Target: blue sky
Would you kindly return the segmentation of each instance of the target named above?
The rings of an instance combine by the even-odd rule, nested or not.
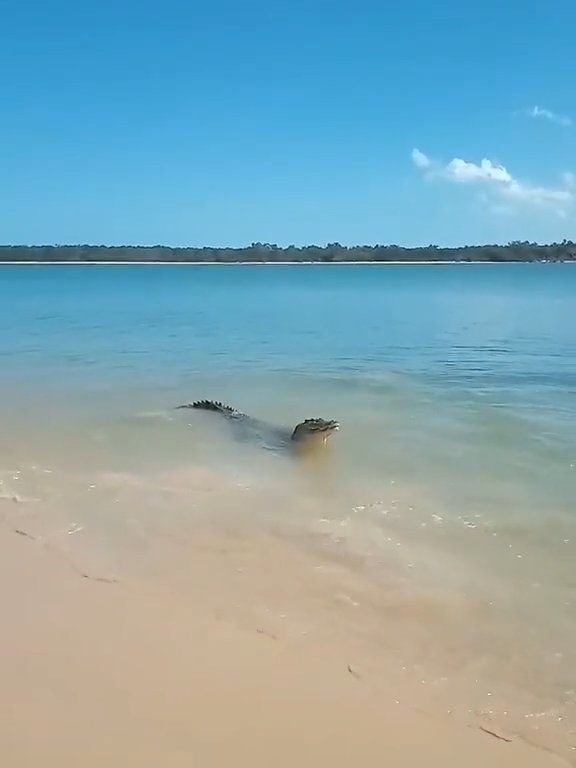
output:
[[[241,245],[256,241],[279,243],[395,243],[413,245],[576,239],[576,4],[567,0],[487,0],[483,2],[406,0],[401,3],[294,0],[284,3],[253,1],[60,0],[13,2],[3,6],[0,34],[0,242],[204,245]]]

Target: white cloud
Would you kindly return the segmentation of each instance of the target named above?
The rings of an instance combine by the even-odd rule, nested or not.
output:
[[[558,114],[550,110],[536,106],[527,111],[527,114],[531,117],[537,119],[542,119],[547,120],[561,126],[567,127],[572,125],[572,120],[570,117]]]
[[[455,158],[444,168],[446,175],[456,181],[465,183],[470,182],[484,181],[507,184],[511,182],[512,178],[504,166],[500,165],[494,165],[489,159],[482,159],[479,165],[464,160],[460,158]]]
[[[417,168],[423,169],[427,169],[431,166],[431,162],[429,158],[422,152],[418,149],[414,148],[411,154],[412,160],[414,164]]]
[[[502,165],[485,158],[477,164],[457,157],[445,164],[432,159],[419,150],[414,148],[411,156],[414,164],[427,178],[444,180],[455,184],[478,186],[483,189],[481,197],[485,202],[488,198],[493,202],[529,206],[543,207],[554,210],[557,214],[566,216],[568,210],[576,201],[576,176],[568,171],[564,173],[558,186],[545,186],[537,185],[517,179]]]
[[[513,179],[510,184],[505,186],[502,191],[504,195],[512,199],[540,204],[551,203],[570,203],[573,199],[573,194],[570,189],[562,187],[555,188],[536,186],[519,182]]]

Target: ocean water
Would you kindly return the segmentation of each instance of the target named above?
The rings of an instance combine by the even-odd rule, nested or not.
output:
[[[576,697],[576,267],[566,264],[479,265],[115,266],[0,266],[0,513],[5,521],[76,553],[129,576],[144,572],[158,541],[188,541],[207,526],[269,534],[348,569],[360,594],[353,628],[366,624],[365,643],[403,654],[411,669],[430,664],[443,686],[442,697],[481,712],[535,742],[574,756]],[[318,461],[302,465],[287,455],[236,439],[226,423],[212,414],[173,410],[176,404],[205,397],[219,399],[272,424],[290,426],[311,415],[339,419],[342,429]],[[160,571],[177,583],[166,556]]]

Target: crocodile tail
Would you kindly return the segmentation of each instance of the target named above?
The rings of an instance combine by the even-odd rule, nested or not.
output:
[[[177,409],[190,408],[216,412],[226,416],[232,416],[239,415],[239,412],[233,408],[217,401],[207,400],[201,400],[178,406]]]

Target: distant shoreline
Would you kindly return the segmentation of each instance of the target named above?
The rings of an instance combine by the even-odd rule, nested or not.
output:
[[[100,260],[96,261],[82,260],[47,261],[43,260],[13,260],[11,261],[0,261],[0,266],[64,266],[68,265],[77,266],[163,266],[218,266],[222,267],[231,266],[326,266],[351,265],[368,266],[426,266],[471,265],[534,264],[565,264],[576,263],[574,260],[541,261],[531,260],[488,261],[484,260],[417,260],[403,261],[399,260],[381,261],[361,261],[357,260],[343,261],[231,261],[227,262],[217,261],[146,261],[112,260],[108,261]]]
[[[0,245],[0,263],[61,264],[144,264],[231,265],[354,264],[378,264],[401,265],[413,264],[496,263],[557,262],[576,261],[576,243],[565,239],[561,243],[541,244],[524,241],[516,241],[503,245],[490,245],[451,247],[428,246],[411,248],[395,245],[366,245],[344,246],[338,243],[329,243],[323,246],[313,245],[280,247],[274,244],[256,242],[243,247],[188,247],[150,246],[54,245]]]

